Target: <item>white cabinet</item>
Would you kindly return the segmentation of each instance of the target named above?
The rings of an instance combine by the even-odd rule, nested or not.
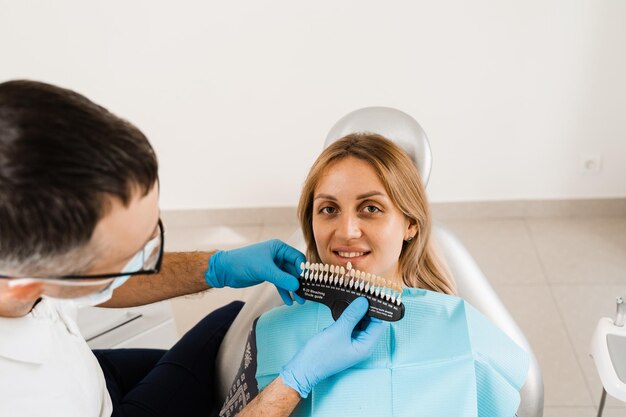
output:
[[[125,348],[147,348],[168,349],[176,343],[178,336],[169,301],[156,303],[138,307],[121,309],[89,307],[81,308],[78,314],[78,324],[84,337],[92,349]]]

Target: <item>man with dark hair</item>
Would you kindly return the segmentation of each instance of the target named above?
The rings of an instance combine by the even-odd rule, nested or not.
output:
[[[273,240],[230,251],[179,253],[163,253],[164,237],[158,204],[158,166],[156,156],[146,137],[137,128],[73,91],[33,81],[0,82],[0,416],[213,416],[220,409],[213,380],[215,358],[222,338],[243,304],[237,301],[206,316],[169,351],[144,349],[90,351],[75,323],[77,306],[131,307],[224,286],[241,288],[267,281],[274,283],[286,304],[291,304],[303,255],[283,242]],[[286,366],[286,381],[279,377],[241,414],[276,416],[289,415],[299,401],[298,386],[314,384],[366,358],[384,331],[382,323],[371,323],[365,331],[351,333],[367,310],[350,305],[338,323],[315,337]],[[344,346],[329,351],[327,346]]]

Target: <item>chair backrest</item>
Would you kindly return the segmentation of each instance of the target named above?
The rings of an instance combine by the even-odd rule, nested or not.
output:
[[[544,390],[540,368],[525,336],[497,295],[487,279],[462,243],[448,230],[440,224],[434,224],[433,232],[437,246],[444,258],[455,280],[459,295],[487,316],[524,349],[530,354],[530,365],[528,377],[520,393],[521,401],[518,413],[518,417],[543,417]],[[432,155],[427,136],[417,121],[407,114],[396,109],[385,107],[368,107],[351,112],[339,120],[330,131],[325,142],[325,147],[344,136],[355,132],[368,132],[380,134],[402,147],[416,165],[424,185],[427,186],[432,164]],[[304,246],[303,238],[297,232],[289,241],[296,247]]]

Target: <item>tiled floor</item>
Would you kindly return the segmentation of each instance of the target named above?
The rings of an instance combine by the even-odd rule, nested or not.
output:
[[[626,217],[600,217],[596,218],[539,218],[499,220],[462,220],[446,221],[445,225],[458,235],[475,258],[528,338],[542,369],[545,387],[545,417],[584,417],[595,416],[602,388],[589,352],[590,341],[597,321],[604,316],[614,317],[616,296],[626,295]],[[296,229],[296,223],[276,225],[268,224],[228,227],[180,228],[168,231],[168,250],[180,250],[230,248],[276,237],[287,241]],[[245,290],[222,290],[172,301],[179,330],[184,331],[210,310],[235,298],[246,298],[248,294]],[[604,417],[626,416],[626,404],[608,397]]]

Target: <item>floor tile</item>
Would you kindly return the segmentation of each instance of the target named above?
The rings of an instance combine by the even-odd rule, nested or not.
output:
[[[558,219],[552,218],[527,220],[533,241],[542,264],[548,281],[554,284],[573,283],[626,283],[626,217],[616,218],[576,218]]]
[[[595,405],[599,403],[602,387],[594,362],[590,355],[590,346],[594,331],[598,322],[601,317],[615,318],[615,300],[617,296],[626,296],[626,284],[621,286],[609,285],[559,285],[552,288],[557,305],[569,335]],[[607,396],[607,406],[626,407],[626,404]],[[626,409],[623,413],[626,417]]]
[[[287,224],[275,224],[264,224],[262,228],[259,240],[262,241],[276,238],[288,242],[293,235],[299,230],[299,225],[295,223]]]
[[[167,228],[165,240],[167,251],[212,250],[217,249],[230,249],[258,242],[262,227],[260,224],[252,226],[228,226],[178,227]]]
[[[443,225],[453,231],[461,240],[475,259],[486,276],[494,284],[534,284],[546,282],[538,259],[526,226],[523,220],[484,220],[460,221],[448,221]]]
[[[589,406],[593,405],[583,374],[577,363],[575,352],[569,340],[564,326],[547,285],[522,285],[518,286],[498,285],[496,290],[503,302],[526,336],[534,352],[543,374],[545,398],[544,405],[549,406]]]
[[[596,417],[598,409],[594,407],[545,407],[543,417]],[[610,408],[607,406],[603,412],[602,417],[626,417],[626,414],[623,409]]]

